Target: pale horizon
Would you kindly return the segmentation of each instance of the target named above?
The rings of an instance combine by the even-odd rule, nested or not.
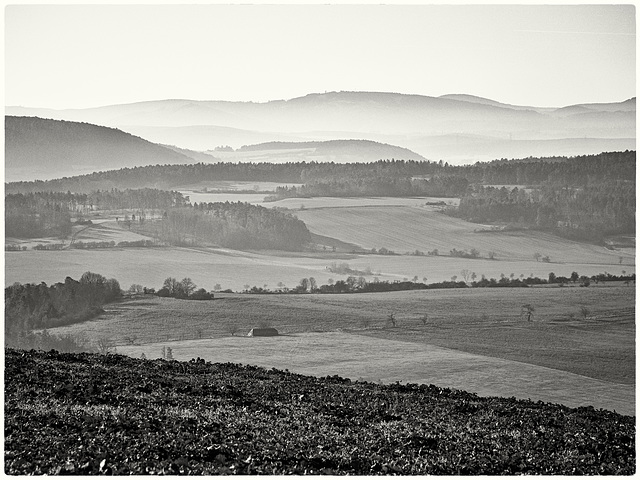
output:
[[[265,103],[333,91],[383,92],[436,97],[451,94],[472,95],[511,105],[555,108],[584,103],[617,103],[635,97],[635,5],[223,5],[10,5],[5,8],[5,106],[59,109],[77,109],[171,99]]]

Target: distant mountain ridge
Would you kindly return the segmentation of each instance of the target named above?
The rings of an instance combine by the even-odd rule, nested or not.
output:
[[[445,159],[459,164],[504,157],[503,150],[510,150],[517,158],[533,155],[528,146],[537,141],[562,140],[570,149],[564,153],[572,155],[599,153],[601,148],[624,150],[635,147],[636,128],[635,115],[635,97],[622,102],[570,105],[558,108],[510,105],[472,95],[454,94],[439,97],[381,92],[328,92],[311,94],[287,100],[275,100],[263,103],[218,101],[201,101],[181,99],[152,101],[85,109],[49,110],[19,107],[6,107],[7,114],[38,116],[85,122],[119,128],[155,142],[195,150],[212,150],[221,145],[231,145],[235,150],[242,146],[273,141],[323,141],[341,139],[361,139],[402,146],[432,160]],[[444,149],[432,141],[450,137],[451,141]],[[535,151],[537,155],[549,155],[555,152]],[[471,142],[470,138],[477,138],[479,143]],[[477,153],[480,144],[484,153]]]

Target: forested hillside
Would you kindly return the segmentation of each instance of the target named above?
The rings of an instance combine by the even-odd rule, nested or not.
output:
[[[5,116],[5,174],[9,179],[26,178],[52,178],[90,170],[129,167],[138,165],[188,163],[193,162],[191,158],[116,129],[83,123],[28,117]]]

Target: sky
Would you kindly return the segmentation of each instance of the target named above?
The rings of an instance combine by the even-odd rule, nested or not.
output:
[[[555,107],[580,103],[619,102],[635,96],[636,74],[635,5],[425,5],[251,4],[133,5],[18,5],[4,7],[4,105],[53,108],[80,108],[171,98],[265,102],[327,91],[375,91],[438,96],[452,93],[477,95],[510,104]]]

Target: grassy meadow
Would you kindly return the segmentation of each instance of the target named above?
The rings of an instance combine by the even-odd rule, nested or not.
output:
[[[457,389],[476,375],[471,391],[479,391],[482,384],[493,385],[495,395],[517,390],[508,378],[522,386],[529,384],[525,392],[562,390],[562,397],[586,400],[590,395],[575,387],[582,378],[587,385],[597,385],[610,396],[623,398],[628,410],[632,408],[635,377],[635,313],[634,288],[621,285],[591,287],[555,287],[440,290],[343,295],[261,295],[219,294],[214,301],[186,301],[148,296],[108,306],[107,312],[95,320],[50,330],[51,333],[80,335],[93,340],[108,339],[121,353],[159,357],[162,346],[172,346],[177,359],[203,358],[213,361],[253,363],[307,373],[335,373],[349,377],[389,381],[404,381],[433,378],[433,382],[446,379]],[[241,339],[253,326],[272,325],[284,336],[277,339]],[[437,351],[443,355],[439,362],[446,362],[446,351],[458,359],[447,368],[417,359],[415,351]],[[524,303],[535,305],[533,322],[528,322],[519,314]],[[335,340],[343,337],[363,347],[354,349]],[[388,314],[394,314],[398,326],[392,328],[387,321]],[[573,380],[560,389],[564,376]],[[579,312],[582,306],[589,310],[586,318]],[[500,390],[496,384],[510,384],[507,390]],[[465,361],[470,373],[464,375]],[[508,365],[508,372],[497,365]]]

